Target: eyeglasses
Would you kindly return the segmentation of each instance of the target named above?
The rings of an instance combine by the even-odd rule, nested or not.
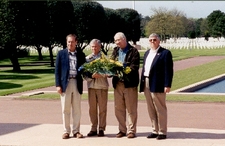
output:
[[[149,39],[150,42],[155,42],[157,40],[155,39]]]
[[[113,41],[115,42],[115,43],[120,41],[122,39],[117,39]]]

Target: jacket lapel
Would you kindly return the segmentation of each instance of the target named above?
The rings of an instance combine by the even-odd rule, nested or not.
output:
[[[150,71],[151,70],[153,66],[154,66],[161,54],[162,50],[162,48],[160,47],[156,54],[155,59],[154,57],[151,67]]]
[[[64,55],[65,57],[65,62],[64,62],[66,66],[67,68],[68,66],[67,70],[69,70],[69,56],[68,51],[69,50],[65,49],[63,57]]]

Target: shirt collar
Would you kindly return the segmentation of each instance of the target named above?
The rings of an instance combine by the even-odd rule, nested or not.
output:
[[[159,51],[160,45],[156,50],[150,49],[150,53],[157,53],[158,49]]]
[[[99,51],[99,53],[95,55],[96,54],[92,53],[92,56],[99,57],[101,56],[101,51]]]
[[[120,48],[119,51],[126,53],[128,50],[128,45],[123,49]]]
[[[90,62],[96,59],[96,58],[100,58],[101,56],[101,50],[96,56],[94,53],[90,53],[92,54],[86,57],[86,62]]]
[[[76,55],[77,51],[76,49],[74,52],[71,52],[68,48],[68,54],[73,53],[71,54],[75,53]]]

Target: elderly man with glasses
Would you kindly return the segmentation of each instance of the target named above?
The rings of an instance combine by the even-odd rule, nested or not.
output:
[[[156,138],[157,140],[166,139],[167,137],[167,114],[166,97],[166,93],[169,93],[172,84],[173,72],[173,64],[172,55],[170,51],[160,46],[160,39],[157,33],[152,33],[149,37],[150,49],[145,52],[144,56],[142,73],[141,74],[140,88],[140,92],[144,92],[146,99],[149,116],[151,120],[153,131],[152,133],[147,136],[147,138]]]

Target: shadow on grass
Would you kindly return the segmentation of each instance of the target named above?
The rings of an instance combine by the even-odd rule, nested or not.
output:
[[[6,70],[1,72],[14,73],[25,73],[40,74],[46,74],[46,73],[50,74],[54,74],[54,69],[24,69],[22,70],[17,72],[10,70]]]
[[[0,82],[0,89],[9,89],[22,87],[22,85],[20,84],[8,83],[4,82]]]
[[[5,79],[19,80],[22,79],[35,79],[39,78],[39,77],[31,75],[24,75],[10,74],[12,75],[8,74],[6,75],[0,75],[0,80]]]

